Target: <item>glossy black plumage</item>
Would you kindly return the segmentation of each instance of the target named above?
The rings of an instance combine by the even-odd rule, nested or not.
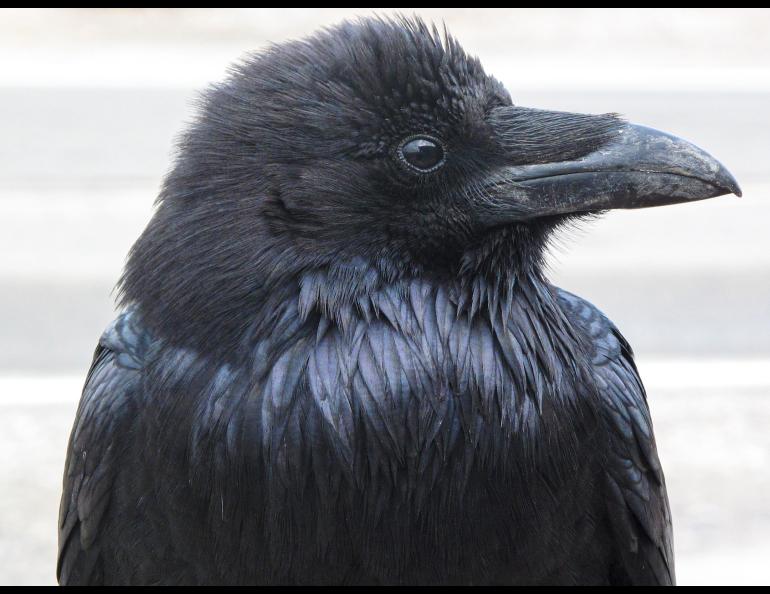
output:
[[[63,584],[666,584],[674,582],[670,513],[646,400],[629,345],[593,305],[547,283],[541,261],[548,237],[567,219],[550,216],[492,226],[473,212],[478,199],[489,209],[486,179],[500,185],[495,166],[574,159],[607,143],[621,122],[613,116],[554,117],[559,134],[545,133],[535,119],[496,134],[494,110],[511,108],[507,93],[455,44],[417,21],[349,23],[303,42],[279,46],[241,66],[228,82],[210,91],[199,119],[182,141],[179,158],[165,185],[156,215],[132,252],[122,286],[126,310],[102,336],[87,379],[67,456],[60,524],[59,580]],[[402,137],[426,132],[447,142],[447,164],[431,181],[399,169],[391,149]],[[511,147],[516,130],[532,139]]]
[[[252,356],[236,370],[180,349],[170,349],[135,333],[141,323],[135,310],[123,315],[104,336],[89,379],[73,437],[73,449],[82,452],[69,460],[63,510],[62,582],[196,583],[201,582],[266,583],[560,583],[603,582],[668,583],[671,579],[670,520],[644,396],[628,347],[611,324],[590,303],[546,285],[515,288],[511,301],[493,305],[483,294],[486,288],[471,289],[463,302],[446,289],[414,281],[367,296],[366,314],[354,316],[347,330],[323,323],[301,324],[296,302],[278,314],[293,345],[266,363],[270,340],[256,345]],[[153,387],[142,392],[139,377]]]

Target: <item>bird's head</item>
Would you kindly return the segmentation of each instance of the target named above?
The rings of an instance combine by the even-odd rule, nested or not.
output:
[[[616,208],[637,208],[697,200],[739,191],[735,180],[715,159],[688,142],[654,130],[629,124],[613,114],[589,115],[538,110],[514,105],[507,91],[451,38],[417,20],[370,19],[341,25],[304,40],[277,45],[235,66],[227,80],[207,91],[198,117],[181,141],[179,155],[161,194],[158,211],[132,253],[122,285],[128,301],[162,301],[185,313],[197,309],[204,318],[225,310],[231,315],[262,288],[302,274],[306,270],[338,266],[370,271],[389,279],[410,275],[498,274],[502,271],[530,272],[538,267],[548,235],[561,223],[573,217]]]

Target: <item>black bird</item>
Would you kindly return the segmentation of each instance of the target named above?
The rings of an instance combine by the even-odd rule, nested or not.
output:
[[[274,46],[236,66],[226,81],[208,90],[198,117],[181,140],[178,157],[163,186],[154,217],[132,250],[121,283],[124,311],[102,336],[86,381],[67,456],[60,522],[58,578],[64,584],[673,584],[674,580],[670,512],[644,391],[629,345],[606,317],[588,302],[548,283],[543,257],[550,237],[565,224],[607,209],[650,207],[740,192],[734,178],[712,157],[684,140],[607,115],[583,115],[523,108],[450,37],[416,19],[372,20],[341,24],[307,39]]]

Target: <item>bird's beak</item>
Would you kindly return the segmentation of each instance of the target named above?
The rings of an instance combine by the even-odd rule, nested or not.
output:
[[[610,140],[594,151],[576,160],[507,167],[504,176],[509,195],[508,206],[516,211],[515,219],[523,220],[546,216],[617,209],[634,209],[695,201],[732,193],[740,197],[741,191],[733,175],[712,156],[689,142],[663,132],[634,124],[622,124]]]

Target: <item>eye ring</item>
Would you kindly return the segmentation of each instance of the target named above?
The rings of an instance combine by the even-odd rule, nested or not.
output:
[[[396,150],[396,155],[399,161],[407,168],[415,172],[422,174],[427,174],[432,173],[439,169],[446,163],[447,151],[443,142],[436,137],[426,134],[414,134],[403,139],[399,144]],[[409,144],[415,144],[412,151],[408,152]],[[416,144],[421,140],[425,144]],[[421,159],[425,166],[420,165]]]

